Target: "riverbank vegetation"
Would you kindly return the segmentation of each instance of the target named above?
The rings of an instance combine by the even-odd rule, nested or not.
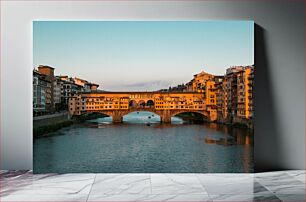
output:
[[[206,117],[201,114],[197,113],[190,112],[187,112],[176,115],[176,116],[190,123],[194,123],[196,124],[201,123],[205,123],[205,122],[209,123],[209,122]],[[220,123],[216,122],[216,123],[229,126],[230,127],[246,129],[253,129],[253,126],[242,123]]]
[[[79,117],[74,117],[70,120],[66,119],[59,121],[53,121],[49,119],[45,121],[47,123],[37,126],[34,121],[33,128],[33,134],[34,138],[43,137],[43,136],[47,136],[51,133],[55,132],[63,128],[68,127],[74,124],[78,123],[82,123],[86,121],[87,120],[89,120],[107,117],[109,116],[99,113],[89,113],[91,114],[86,114]]]
[[[74,122],[75,121],[67,120],[66,121],[58,122],[59,123],[54,123],[42,126],[35,127],[34,125],[33,130],[33,136],[36,137],[40,137],[45,135],[49,133],[55,132],[60,129],[66,127],[71,126]]]

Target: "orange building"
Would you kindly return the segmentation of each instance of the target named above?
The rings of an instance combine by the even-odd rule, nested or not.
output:
[[[253,101],[253,95],[252,90],[253,92],[252,86],[253,72],[253,68],[250,66],[244,69],[244,70],[237,73],[237,83],[238,87],[237,92],[237,100],[238,98],[237,107],[237,117],[249,119],[253,116],[253,111],[252,107]]]
[[[206,82],[214,78],[214,75],[207,73],[203,71],[199,73],[194,75],[194,77],[191,81],[191,85],[193,93],[194,92],[203,92],[204,94],[205,90]]]
[[[210,112],[211,116],[217,118],[212,118],[219,122],[226,123],[232,123],[233,121],[237,121],[237,118],[244,119],[251,119],[253,116],[253,86],[254,70],[254,66],[232,66],[226,70],[225,76],[218,76],[207,73],[203,71],[201,73],[194,75],[194,78],[189,82],[185,85],[187,86],[186,91],[200,92],[204,94],[205,101],[206,105],[206,110]]]
[[[80,115],[85,112],[92,111],[102,111],[131,110],[136,107],[154,108],[154,112],[172,110],[182,110],[202,112],[208,116],[210,121],[216,121],[224,123],[250,123],[245,121],[253,118],[253,88],[254,66],[235,66],[227,69],[225,76],[220,76],[209,74],[203,71],[199,74],[195,74],[193,79],[184,86],[184,92],[170,91],[144,92],[99,92],[92,89],[90,93],[78,93],[70,97],[69,102],[69,110],[71,115]],[[117,114],[116,116],[119,121],[122,116]],[[94,88],[98,86],[93,84]],[[169,115],[163,115],[164,117],[168,116]]]
[[[51,112],[52,112],[55,110],[54,93],[54,83],[55,79],[54,72],[54,68],[49,66],[41,65],[39,65],[38,70],[39,73],[43,75],[45,75],[45,79],[48,81],[45,94],[45,99],[46,109]]]
[[[78,93],[70,97],[69,102],[69,109],[71,114],[81,115],[82,111],[86,111],[90,110],[94,111],[114,109],[125,109],[132,108],[136,106],[153,107],[157,110],[171,109],[206,110],[205,99],[203,98],[203,94],[197,93],[188,93],[184,92],[178,93],[151,92],[97,92],[95,93]]]

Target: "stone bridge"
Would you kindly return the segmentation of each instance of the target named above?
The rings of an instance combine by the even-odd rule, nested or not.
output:
[[[87,113],[94,113],[92,112],[101,113],[112,117],[113,122],[122,122],[123,120],[123,116],[124,116],[130,113],[140,111],[146,111],[154,113],[160,116],[161,122],[166,123],[170,123],[171,121],[171,117],[172,117],[181,113],[192,112],[201,114],[207,118],[208,120],[209,116],[209,113],[205,111],[195,110],[187,110],[181,109],[183,110],[178,109],[170,110],[157,110],[151,107],[149,108],[134,107],[126,110],[90,110],[82,113],[82,114]]]
[[[162,122],[167,123],[171,123],[171,117],[181,113],[190,112],[199,113],[206,117],[207,120],[213,120],[213,118],[208,110],[206,110],[205,99],[203,93],[191,92],[115,92],[92,92],[90,93],[79,93],[69,98],[69,112],[71,116],[79,116],[83,114],[95,112],[105,114],[112,117],[113,122],[122,122],[124,116],[132,112],[141,111],[148,111],[156,114],[160,116]]]

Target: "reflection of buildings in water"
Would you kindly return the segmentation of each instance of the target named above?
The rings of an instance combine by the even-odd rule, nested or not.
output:
[[[228,127],[224,127],[223,125],[222,129],[224,133],[229,134],[229,128]]]
[[[251,130],[243,128],[232,128],[231,131],[232,136],[236,139],[238,144],[244,145],[248,145],[252,144],[252,140],[253,132]]]
[[[206,143],[207,144],[215,144],[227,146],[236,145],[251,145],[252,143],[252,131],[242,128],[234,128],[226,125],[215,123],[205,123],[200,125],[210,130],[204,130],[202,133],[200,129],[199,132],[199,136],[197,136],[197,141],[201,141]],[[178,124],[161,124],[158,122],[151,122],[144,125],[142,126],[145,127],[152,127],[156,129],[162,129],[177,128],[177,130],[181,130],[181,127],[178,127],[178,125],[186,125],[181,123],[177,125]],[[99,127],[99,122],[92,122],[90,124],[88,123],[87,127]],[[107,127],[118,127],[123,125],[109,124],[112,125]],[[122,124],[125,126],[133,125],[133,123],[124,123],[126,124]],[[144,117],[150,116],[154,116],[153,115],[153,114],[149,114]],[[204,142],[203,140],[203,136],[201,135],[205,135]],[[215,132],[217,131],[221,133],[220,134]],[[190,124],[185,124],[188,125]]]
[[[248,135],[246,136],[245,137],[245,145],[250,145],[251,139],[250,141],[250,136]]]
[[[236,141],[232,138],[227,138],[211,139],[206,137],[205,140],[204,138],[206,144],[214,144],[221,145],[225,146],[236,145]]]
[[[242,136],[233,136],[235,137],[230,136],[217,138],[207,137],[204,138],[204,142],[207,144],[215,144],[227,146],[236,145],[250,145],[251,143],[251,137],[248,135],[244,136],[240,135]]]
[[[242,145],[243,145],[245,141],[243,140],[245,140],[243,136],[239,135],[237,137],[236,135],[237,144]]]
[[[215,123],[210,123],[209,126],[209,128],[216,130],[218,129],[218,125]]]
[[[208,135],[204,138],[204,142],[207,144],[213,144],[225,146],[244,145],[242,153],[242,157],[243,167],[244,172],[252,172],[253,166],[252,162],[253,162],[252,150],[250,146],[252,143],[253,132],[247,129],[241,128],[234,128],[223,125],[217,125],[217,126],[216,130],[221,132],[225,134],[228,134],[221,137],[217,137],[213,135]],[[213,130],[214,126],[210,124],[207,126]]]
[[[160,129],[169,128],[173,128],[178,127],[174,124],[172,124],[168,123],[170,124],[164,123],[163,124],[157,123],[152,123],[152,126],[154,126],[154,128]]]
[[[253,156],[251,154],[251,149],[250,151],[249,146],[246,147],[244,147],[243,152],[243,164],[244,172],[253,172],[254,170],[253,165],[253,164],[249,162],[253,162]],[[248,138],[249,140],[249,136],[247,136]],[[250,144],[245,144],[248,145]],[[251,171],[252,169],[253,171]]]
[[[231,134],[231,132],[230,127],[223,124],[213,123],[204,123],[203,125],[209,129],[213,129],[212,130],[221,132],[227,134]]]
[[[250,144],[250,138],[252,137],[253,133],[250,129],[244,128],[236,128],[231,126],[223,125],[225,124],[211,123],[204,123],[204,126],[215,131],[218,131],[224,133],[222,134],[227,134],[234,138],[241,144],[246,144],[247,141],[248,143],[249,144]],[[248,137],[249,139],[247,139]]]
[[[203,125],[207,126],[206,127],[215,131],[219,131],[224,134],[228,134],[222,137],[214,137],[214,138],[208,134],[208,136],[204,140],[205,143],[210,144],[217,144],[226,146],[235,145],[248,145],[252,144],[252,133],[253,132],[248,129],[242,128],[234,128],[226,125],[214,123],[208,123]]]

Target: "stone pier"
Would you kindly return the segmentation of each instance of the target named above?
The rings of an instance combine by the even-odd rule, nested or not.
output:
[[[114,111],[112,115],[112,121],[115,123],[122,123],[123,121],[123,117],[122,113],[119,112],[121,111]]]
[[[160,122],[163,123],[171,123],[171,114],[170,110],[163,110],[161,115],[160,116],[160,120],[161,118]]]

